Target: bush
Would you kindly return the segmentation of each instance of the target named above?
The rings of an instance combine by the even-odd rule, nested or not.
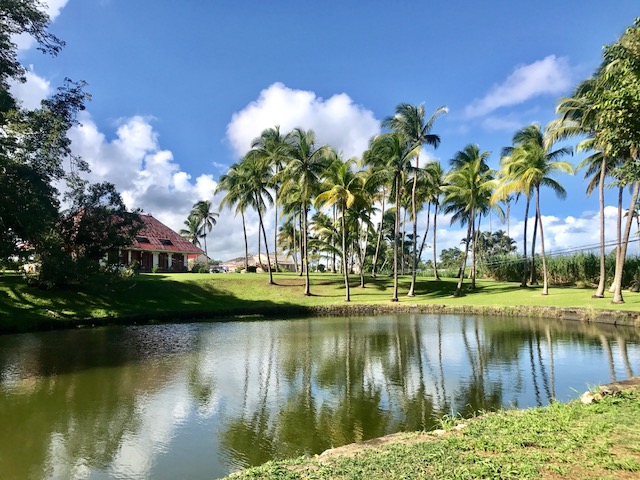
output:
[[[152,269],[152,273],[158,273],[160,269],[159,268],[158,266],[154,266]]]

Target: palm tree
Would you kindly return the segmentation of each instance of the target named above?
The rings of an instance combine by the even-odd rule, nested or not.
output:
[[[246,180],[244,187],[252,197],[252,204],[259,216],[259,232],[262,230],[267,259],[267,266],[269,274],[269,284],[274,284],[269,251],[265,227],[264,228],[263,214],[266,210],[267,206],[273,205],[273,199],[268,189],[271,176],[271,166],[254,150],[250,150],[245,156],[242,161],[242,167]],[[262,259],[258,258],[261,265]]]
[[[540,233],[543,268],[543,295],[548,295],[548,276],[544,246],[544,235],[540,207],[540,186],[550,187],[556,194],[561,199],[566,197],[566,190],[555,180],[549,176],[557,171],[573,174],[575,168],[568,162],[560,161],[556,159],[573,152],[572,147],[565,147],[552,151],[553,142],[544,136],[538,124],[531,124],[520,131],[515,135],[522,139],[518,146],[512,150],[508,166],[503,173],[502,183],[492,200],[500,199],[509,194],[519,191],[525,193],[534,191],[536,195],[536,216]]]
[[[283,188],[298,187],[300,194],[302,218],[303,252],[303,260],[305,271],[305,286],[304,295],[311,295],[310,289],[308,255],[308,239],[309,235],[308,220],[308,214],[310,206],[320,184],[320,179],[328,165],[328,158],[329,148],[325,146],[317,148],[315,142],[315,133],[310,130],[306,131],[300,128],[295,128],[289,137],[290,150],[287,159],[287,163],[284,169],[280,172]]]
[[[393,181],[391,192],[395,199],[394,242],[394,265],[393,269],[394,283],[392,302],[398,302],[398,248],[400,224],[400,198],[404,175],[411,167],[411,162],[420,151],[420,144],[408,144],[402,135],[396,132],[392,132],[379,135],[373,138],[365,155],[365,162],[370,164],[377,165],[386,170],[387,174]]]
[[[219,209],[235,206],[235,217],[239,213],[241,214],[245,248],[245,271],[248,271],[248,243],[245,218],[245,212],[250,206],[254,206],[254,198],[251,192],[245,186],[248,180],[246,169],[243,169],[242,164],[235,164],[230,167],[228,172],[220,177],[215,192],[227,192],[220,202]]]
[[[443,208],[445,213],[452,214],[451,223],[460,222],[462,226],[467,225],[467,231],[464,252],[458,282],[454,296],[459,296],[462,291],[463,278],[470,245],[474,236],[475,220],[476,216],[485,206],[494,184],[492,173],[486,162],[490,152],[480,152],[479,146],[470,144],[456,154],[451,161],[452,169],[447,176],[447,184],[444,188],[445,196]]]
[[[275,221],[274,232],[274,264],[277,271],[278,268],[277,249],[278,241],[277,233],[278,231],[278,196],[280,185],[278,174],[282,168],[286,159],[290,147],[287,141],[287,134],[282,136],[279,125],[271,128],[263,130],[260,136],[254,139],[251,146],[258,156],[273,168],[274,175],[271,179],[271,185],[274,190]]]
[[[354,172],[350,167],[355,163],[355,158],[338,164],[334,162],[328,172],[327,181],[325,185],[326,189],[316,197],[315,204],[319,206],[329,207],[337,204],[341,222],[342,258],[342,267],[344,275],[345,287],[345,301],[350,302],[349,270],[347,260],[347,231],[346,214],[348,209],[352,207],[361,194],[362,184],[362,175]]]
[[[212,202],[208,200],[202,200],[194,203],[192,210],[192,214],[198,221],[201,235],[204,239],[205,254],[208,258],[207,245],[207,235],[217,223],[216,217],[220,217],[218,213],[212,211]]]
[[[424,105],[416,106],[406,103],[402,103],[396,107],[396,112],[395,116],[386,118],[383,122],[383,127],[389,128],[403,136],[404,141],[413,146],[429,145],[437,148],[440,142],[440,136],[431,133],[435,119],[448,111],[446,107],[441,107],[436,110],[426,122]],[[411,198],[413,225],[413,258],[412,279],[410,289],[407,296],[411,297],[415,295],[416,272],[417,266],[417,205],[416,192],[418,176],[417,172],[419,168],[419,150],[415,157],[415,172],[413,178],[413,182]]]
[[[179,232],[180,235],[192,243],[195,247],[200,247],[200,228],[199,221],[194,215],[190,214],[184,224],[186,228],[181,229]]]

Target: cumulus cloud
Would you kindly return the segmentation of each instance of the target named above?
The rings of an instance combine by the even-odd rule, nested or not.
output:
[[[10,80],[10,89],[12,94],[24,108],[31,110],[39,107],[41,101],[49,96],[52,92],[51,85],[49,81],[39,76],[31,69],[25,74],[26,82],[22,83],[14,80]]]
[[[372,112],[359,105],[355,104],[347,94],[337,94],[325,100],[317,96],[314,92],[290,89],[281,83],[275,83],[260,92],[259,97],[234,115],[227,127],[227,137],[237,158],[243,156],[250,148],[251,141],[265,129],[279,125],[283,133],[298,127],[315,130],[317,141],[321,144],[328,144],[342,152],[345,158],[359,155],[367,148],[369,139],[380,131],[380,123]]]
[[[475,100],[465,108],[465,114],[467,118],[472,118],[484,116],[502,107],[520,104],[534,97],[549,94],[555,95],[567,90],[572,84],[572,70],[566,58],[551,55],[530,64],[517,67],[507,78],[503,83],[493,86],[485,96]]]
[[[87,177],[91,182],[109,181],[114,183],[129,208],[140,208],[152,214],[175,230],[179,230],[195,202],[205,199],[213,200],[213,193],[217,184],[212,175],[201,175],[193,180],[190,174],[184,171],[174,157],[172,152],[161,148],[150,117],[136,116],[119,120],[114,139],[109,139],[99,129],[88,113],[84,112],[80,116],[81,125],[72,128],[69,135],[74,153],[80,156],[90,164],[91,172]]]

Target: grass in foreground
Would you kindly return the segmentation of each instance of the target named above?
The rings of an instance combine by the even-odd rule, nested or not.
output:
[[[275,285],[268,285],[267,274],[145,274],[114,284],[89,286],[80,292],[68,290],[44,291],[27,286],[20,276],[5,274],[0,276],[0,331],[27,331],[58,326],[89,325],[102,318],[120,318],[144,315],[150,318],[159,315],[207,312],[213,314],[260,313],[273,308],[299,308],[332,305],[344,305],[344,287],[341,275],[323,274],[312,274],[312,297],[303,296],[304,279],[296,274],[274,274]],[[529,306],[580,307],[588,310],[607,309],[640,311],[640,294],[625,292],[625,305],[612,305],[611,298],[591,299],[592,289],[552,287],[548,296],[542,296],[540,288],[520,288],[517,283],[478,281],[476,290],[457,298],[452,297],[455,287],[455,279],[433,280],[427,277],[419,278],[415,297],[406,297],[411,277],[403,277],[400,281],[400,304],[430,304],[511,307],[515,305]],[[390,304],[392,293],[392,278],[385,276],[373,280],[368,278],[366,288],[361,289],[357,278],[353,279],[352,304]]]
[[[347,456],[303,458],[282,462],[271,462],[228,477],[238,480],[254,478],[267,479],[407,479],[476,479],[480,478],[501,479],[623,479],[640,478],[640,391],[629,390],[591,405],[584,405],[577,401],[566,404],[555,403],[546,407],[520,411],[504,411],[487,415],[468,422],[468,427],[439,436],[424,434],[406,434],[402,440],[379,448],[363,448]]]

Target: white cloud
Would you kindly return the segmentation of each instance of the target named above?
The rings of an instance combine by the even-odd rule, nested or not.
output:
[[[534,97],[547,94],[558,94],[568,89],[572,84],[572,70],[566,58],[559,58],[554,55],[549,55],[543,59],[530,64],[517,67],[502,84],[494,85],[484,97],[475,100],[465,108],[465,115],[469,118],[484,116],[502,107],[520,104]]]
[[[87,176],[92,182],[107,181],[114,183],[129,208],[141,208],[146,212],[152,214],[175,230],[180,229],[192,206],[196,201],[204,199],[213,200],[213,192],[217,184],[211,175],[201,175],[192,182],[191,175],[183,171],[173,157],[173,153],[160,147],[157,134],[154,130],[149,117],[138,116],[120,120],[114,139],[110,140],[99,129],[88,113],[83,112],[80,117],[81,125],[72,128],[69,134],[73,151],[89,163],[92,172]]]
[[[39,76],[31,69],[26,72],[26,82],[22,83],[14,80],[10,80],[10,89],[12,94],[21,104],[24,108],[32,110],[39,107],[42,100],[46,98],[52,93],[51,86],[49,81]]]
[[[287,132],[297,127],[314,130],[318,144],[328,144],[342,152],[345,158],[359,155],[367,148],[369,139],[380,131],[380,123],[370,111],[361,106],[354,104],[350,97],[344,93],[335,95],[326,100],[316,96],[315,92],[291,89],[280,83],[275,83],[260,92],[259,98],[234,114],[227,128],[227,137],[237,157],[241,157],[249,150],[251,142],[265,129],[279,125],[282,132]]]

